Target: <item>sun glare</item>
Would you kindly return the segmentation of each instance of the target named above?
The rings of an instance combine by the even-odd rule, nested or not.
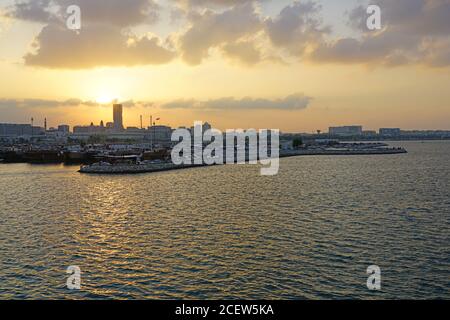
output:
[[[120,99],[112,94],[109,94],[105,93],[97,96],[96,101],[97,103],[102,104],[109,104],[119,100]]]

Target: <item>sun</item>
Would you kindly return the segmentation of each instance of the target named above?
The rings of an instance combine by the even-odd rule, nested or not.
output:
[[[96,99],[95,99],[97,103],[102,104],[109,104],[114,102],[119,101],[119,98],[116,96],[112,94],[108,93],[102,93],[98,95]]]

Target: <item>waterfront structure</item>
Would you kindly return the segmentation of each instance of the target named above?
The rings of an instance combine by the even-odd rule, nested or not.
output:
[[[365,136],[376,136],[377,134],[377,132],[373,130],[365,130],[361,133]]]
[[[117,131],[122,131],[124,130],[123,121],[123,108],[122,104],[114,104],[113,107],[113,116],[114,130]]]
[[[335,136],[358,136],[362,135],[363,131],[363,126],[354,125],[352,126],[329,127],[329,134]]]
[[[87,141],[93,137],[99,137],[103,139],[107,140],[128,141],[126,142],[134,141],[143,142],[145,138],[145,132],[127,131],[125,130],[121,132],[109,131],[103,133],[99,133],[79,132],[75,132],[69,136],[71,140],[80,141]]]
[[[400,136],[401,134],[401,129],[399,128],[380,128],[379,130],[379,134],[382,136],[392,137],[395,136]]]
[[[58,143],[65,144],[70,133],[68,132],[59,130],[54,128],[50,128],[50,129],[46,131],[45,136],[40,139],[44,143],[49,143],[51,144],[53,142]]]

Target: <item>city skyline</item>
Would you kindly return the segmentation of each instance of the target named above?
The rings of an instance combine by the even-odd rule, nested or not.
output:
[[[450,130],[450,92],[446,89],[450,86],[449,22],[442,13],[449,12],[450,1],[425,0],[392,2],[381,0],[373,1],[382,8],[383,30],[374,32],[362,29],[365,3],[351,0],[339,1],[214,1],[214,5],[198,4],[194,1],[166,1],[130,0],[125,13],[118,1],[95,1],[75,0],[70,2],[63,0],[53,1],[63,7],[70,3],[79,5],[82,12],[82,25],[79,33],[67,29],[56,9],[47,1],[36,2],[25,0],[21,6],[11,0],[0,0],[0,70],[4,76],[0,80],[0,122],[27,123],[32,116],[38,123],[47,119],[50,128],[65,122],[72,126],[110,120],[110,104],[115,100],[122,102],[126,110],[123,121],[129,126],[140,127],[140,115],[161,117],[165,124],[175,127],[199,120],[210,120],[219,128],[278,128],[286,132],[311,132],[337,125],[361,125],[371,130],[383,127],[398,127],[406,129]]]
[[[114,132],[118,132],[130,130],[147,130],[154,126],[171,127],[170,125],[162,121],[160,117],[155,117],[151,115],[145,117],[148,120],[144,120],[143,114],[139,116],[139,125],[127,125],[124,121],[124,106],[116,101],[112,101],[109,107],[112,108],[112,115],[105,119],[113,119],[110,121],[105,121],[102,119],[98,122],[91,121],[88,123],[69,125],[70,121],[63,122],[49,126],[47,117],[42,118],[42,125],[32,116],[29,123],[23,122],[18,123],[6,122],[0,122],[3,125],[15,125],[32,127],[43,132],[55,130],[60,132],[62,127],[64,132],[70,132],[68,128],[72,128],[72,132],[81,131],[85,131],[94,134],[99,132],[95,131],[91,132],[87,129],[91,127],[107,130]],[[450,130],[442,129],[429,129],[403,128],[392,126],[380,126],[376,128],[369,128],[363,125],[357,124],[333,124],[324,130],[320,129],[312,130],[312,132],[302,131],[286,131],[283,133],[306,134],[317,134],[328,133],[334,136],[334,132],[339,132],[338,134],[352,133],[357,136],[358,135],[378,133],[381,135],[383,130],[388,130],[396,131],[400,134],[401,131],[420,131],[424,132],[429,131],[439,132],[441,131],[450,132]],[[184,123],[176,127],[185,128],[188,123]],[[201,121],[207,124],[209,120],[197,120],[193,122]],[[259,130],[264,128],[255,128]],[[223,128],[214,127],[218,129]]]

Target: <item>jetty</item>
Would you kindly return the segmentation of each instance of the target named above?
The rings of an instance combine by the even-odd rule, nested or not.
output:
[[[165,161],[149,161],[139,162],[137,156],[108,157],[108,158],[115,161],[109,162],[102,162],[81,166],[79,172],[89,174],[106,174],[110,175],[119,174],[133,174],[150,173],[177,170],[200,167],[211,166],[206,164],[188,164],[176,165],[169,160]],[[319,148],[315,149],[291,150],[280,150],[280,158],[304,156],[346,156],[379,155],[390,155],[407,153],[407,150],[403,148],[368,148],[340,149]]]
[[[403,154],[408,153],[406,149],[402,148],[370,148],[368,149],[315,149],[293,150],[287,150],[280,153],[280,158],[286,157],[307,156],[346,156],[369,155],[386,155]]]
[[[166,162],[164,163],[136,164],[118,164],[112,165],[104,163],[98,164],[89,165],[81,166],[79,171],[80,173],[95,174],[135,174],[148,173],[168,171],[208,166],[206,164],[200,165],[176,165],[170,162]]]

